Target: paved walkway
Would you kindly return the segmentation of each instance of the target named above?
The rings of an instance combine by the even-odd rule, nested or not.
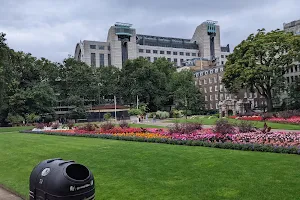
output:
[[[0,200],[23,200],[23,199],[10,192],[6,190],[1,187],[0,188]]]

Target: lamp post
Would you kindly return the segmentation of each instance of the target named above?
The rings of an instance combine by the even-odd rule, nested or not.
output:
[[[101,120],[101,114],[100,109],[101,103],[100,105],[101,98],[100,89],[101,91],[100,87],[102,86],[102,83],[98,83],[99,90],[98,93],[99,97],[98,95],[99,100],[98,105],[99,103],[99,111],[98,109],[99,115],[99,123]]]

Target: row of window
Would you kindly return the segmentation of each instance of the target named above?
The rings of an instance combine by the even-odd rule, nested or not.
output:
[[[207,70],[194,73],[194,76],[197,77],[210,74],[216,73],[223,72],[224,68],[223,70],[223,67],[219,68],[218,68]]]
[[[207,88],[200,88],[200,91],[206,93],[207,93]],[[224,88],[223,85],[220,85],[220,92],[227,91],[222,89]],[[210,85],[209,90],[210,93],[213,92],[213,87],[211,86]],[[218,92],[218,86],[214,86],[214,91],[217,92]]]
[[[225,55],[221,55],[221,58],[225,58],[223,57],[227,58],[229,56],[227,55],[223,56]]]
[[[287,73],[292,73],[300,71],[300,65],[295,65],[297,66],[291,67],[288,71],[287,69]]]
[[[105,46],[101,45],[94,45],[90,45],[90,49],[97,49],[97,46],[98,46],[98,49],[101,50],[105,50]],[[108,50],[110,50],[110,48],[108,45]]]
[[[300,79],[300,74],[298,77],[297,75],[295,76],[286,77],[288,85],[290,83],[296,82],[299,77]]]
[[[174,57],[173,62],[171,58],[165,58],[170,62],[172,62],[177,63],[179,59],[180,62],[181,63],[185,62],[184,61],[184,59],[180,59],[175,58]],[[152,62],[153,61],[155,61],[159,58],[157,57],[153,57],[153,60],[152,59],[151,57],[144,57],[147,58],[148,61]],[[140,58],[143,58],[143,56],[140,56]]]
[[[214,82],[215,83],[217,83],[217,77],[212,77],[214,78],[202,79],[204,80],[199,80],[199,85],[204,85],[202,84],[206,85],[204,84],[210,84]],[[220,75],[219,77],[219,82],[223,81],[222,80],[222,78]]]
[[[171,51],[165,51],[161,50],[160,49],[159,54],[164,54],[166,53],[167,55],[171,55],[172,53]],[[144,52],[144,49],[139,49],[139,53],[145,53],[143,52],[150,53],[151,53],[151,50],[147,49],[146,48]],[[185,55],[188,56],[192,56],[196,57],[198,55],[195,53],[186,52]],[[153,54],[158,54],[158,50],[153,50]],[[178,52],[174,51],[173,51],[173,55],[178,55]],[[179,55],[184,55],[184,52],[179,52]]]
[[[96,55],[95,53],[91,53],[91,66],[96,67]],[[104,54],[99,54],[99,66],[105,66],[104,59]],[[112,55],[108,54],[108,66],[112,65],[111,64],[111,56]]]

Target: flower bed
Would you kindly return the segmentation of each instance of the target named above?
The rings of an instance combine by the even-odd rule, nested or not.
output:
[[[292,117],[291,117],[287,119],[280,117],[273,117],[266,119],[266,121],[278,123],[293,124],[297,125],[300,124],[300,117],[298,116],[294,116]],[[263,121],[263,117],[261,116],[241,116],[243,117],[230,116],[230,118],[235,119],[243,120],[254,121]]]
[[[214,133],[213,129],[202,129],[189,134],[175,133],[170,133],[165,129],[159,129],[149,128],[145,129],[141,128],[114,128],[110,130],[106,130],[98,129],[94,131],[79,130],[75,128],[71,130],[57,130],[33,131],[27,131],[27,133],[70,136],[94,137],[99,138],[123,140],[147,142],[152,142],[183,145],[204,146],[222,148],[258,151],[263,151],[283,153],[291,153],[300,154],[300,132],[296,133],[287,133],[283,132],[277,133],[269,133],[265,134],[258,131],[257,132],[247,133],[226,134]]]

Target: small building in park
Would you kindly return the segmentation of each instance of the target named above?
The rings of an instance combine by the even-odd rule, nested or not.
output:
[[[87,120],[91,122],[96,121],[104,121],[104,114],[106,113],[110,113],[112,119],[115,119],[115,115],[116,113],[117,120],[127,119],[131,118],[129,116],[128,110],[129,112],[129,107],[128,107],[121,105],[116,105],[116,106],[113,104],[109,105],[92,106],[87,112]]]

